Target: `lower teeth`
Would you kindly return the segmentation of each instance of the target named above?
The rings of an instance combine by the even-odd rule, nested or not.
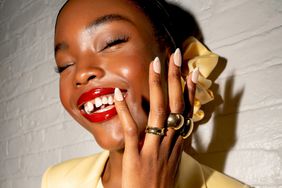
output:
[[[88,115],[91,114],[95,113],[104,112],[113,108],[115,106],[113,105],[102,105],[102,106],[95,110],[91,111],[90,112],[85,110],[85,111]]]

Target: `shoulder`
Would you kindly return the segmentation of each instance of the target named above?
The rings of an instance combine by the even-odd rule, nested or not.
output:
[[[225,187],[232,188],[248,188],[249,186],[243,184],[236,180],[225,175],[206,166],[201,164],[194,159],[190,156],[185,153],[183,153],[179,169],[179,174],[178,185],[177,187],[181,188],[189,185],[194,187],[205,188],[227,188]]]
[[[104,152],[85,157],[78,158],[66,161],[48,168],[44,174],[42,182],[41,188],[72,188],[81,186],[83,183],[91,181],[98,181],[103,170],[106,162],[108,158],[109,154],[106,150]]]
[[[250,187],[230,177],[215,170],[211,168],[204,165],[201,165],[202,167],[203,174],[206,180],[207,187],[225,188],[228,186],[228,188],[248,188]]]

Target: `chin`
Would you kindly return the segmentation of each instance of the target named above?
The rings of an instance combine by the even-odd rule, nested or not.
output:
[[[112,139],[114,138],[106,139],[100,139],[102,140],[97,139],[94,137],[96,141],[100,147],[106,150],[112,151],[116,151],[123,150],[125,145],[124,144],[124,139],[116,140]]]

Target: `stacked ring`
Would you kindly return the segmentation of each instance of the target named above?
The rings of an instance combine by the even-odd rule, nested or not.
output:
[[[184,124],[184,118],[181,114],[177,113],[170,113],[167,119],[167,127],[175,128],[173,129],[175,130],[179,130]]]
[[[184,125],[180,132],[180,136],[181,135],[183,139],[187,139],[191,134],[193,130],[194,126],[194,123],[192,119],[190,118],[189,117],[186,121],[185,127]]]
[[[145,130],[145,133],[153,134],[159,136],[164,136],[165,134],[165,128],[152,127],[148,126],[147,126]]]
[[[167,119],[167,127],[172,128],[177,131],[179,132],[179,133],[182,137],[184,139],[188,138],[191,134],[193,130],[194,124],[192,119],[190,118],[185,119],[181,114],[177,113],[170,113]]]
[[[183,139],[187,139],[191,134],[193,130],[194,124],[192,119],[190,118],[185,119],[181,114],[177,113],[171,113],[168,117],[167,122],[167,126],[168,128],[172,128],[179,133],[180,137],[181,135]],[[165,134],[166,129],[165,128],[153,127],[147,126],[145,130],[145,133],[153,134],[159,136],[164,136]]]

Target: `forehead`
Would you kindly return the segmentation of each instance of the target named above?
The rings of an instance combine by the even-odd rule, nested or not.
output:
[[[151,23],[144,13],[133,3],[129,0],[69,0],[60,13],[57,20],[56,29],[56,36],[66,32],[70,29],[82,29],[98,18],[103,16],[112,14],[119,15],[127,19],[133,23],[139,29],[145,31],[152,32],[152,27]]]

